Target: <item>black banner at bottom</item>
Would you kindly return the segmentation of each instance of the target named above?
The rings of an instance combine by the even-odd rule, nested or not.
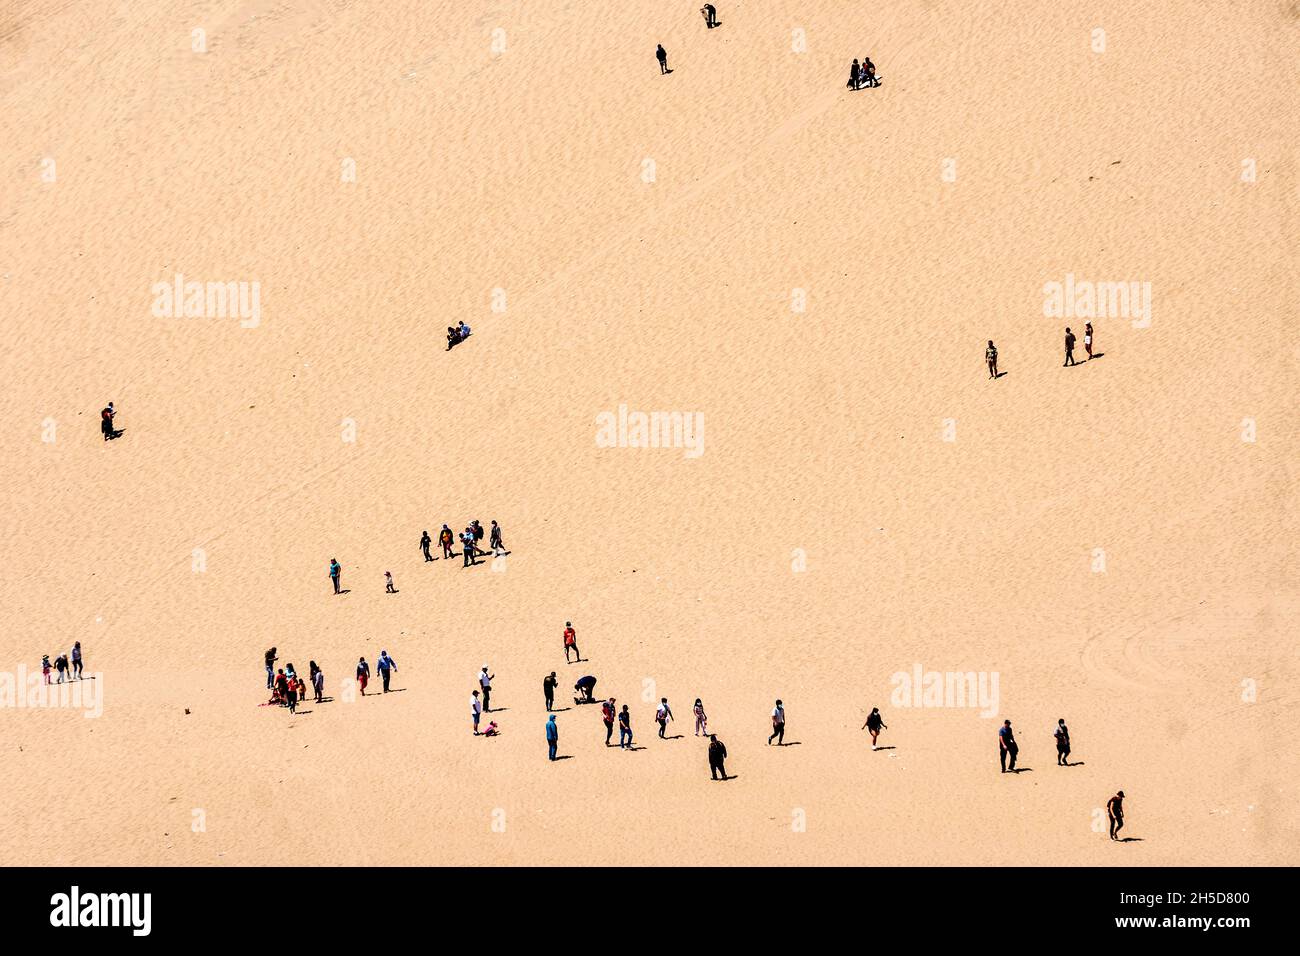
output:
[[[1282,868],[1007,869],[629,869],[546,867],[519,869],[473,868],[224,868],[202,869],[98,868],[8,869],[9,886],[0,901],[7,937],[79,935],[79,941],[255,942],[269,934],[282,945],[359,942],[401,931],[428,933],[431,921],[456,928],[456,941],[465,933],[540,930],[546,938],[569,927],[590,942],[618,938],[636,924],[650,930],[657,946],[680,936],[698,939],[702,926],[721,919],[720,933],[761,933],[769,920],[797,918],[803,934],[814,936],[910,927],[926,943],[1000,938],[1003,931],[1017,937],[1039,931],[1069,938],[1187,942],[1195,936],[1223,946],[1245,941],[1258,930],[1277,934],[1285,928],[1279,912],[1293,872]]]

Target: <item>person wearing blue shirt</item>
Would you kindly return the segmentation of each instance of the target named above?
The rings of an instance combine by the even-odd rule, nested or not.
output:
[[[377,662],[377,667],[383,682],[383,692],[388,693],[389,687],[391,672],[397,671],[397,666],[386,650],[381,650],[381,654]]]
[[[548,746],[549,758],[552,762],[557,759],[558,734],[558,727],[556,721],[556,716],[552,714],[546,724],[545,729]]]

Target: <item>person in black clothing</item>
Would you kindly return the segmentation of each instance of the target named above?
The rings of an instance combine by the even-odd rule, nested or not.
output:
[[[1110,826],[1110,839],[1119,841],[1118,833],[1122,828],[1124,824],[1123,805],[1124,793],[1121,789],[1116,795],[1110,798],[1107,804],[1107,810]]]
[[[277,654],[277,648],[273,647],[265,652],[265,663],[267,675],[267,689],[272,689],[274,680],[274,662],[278,659]]]
[[[1073,351],[1076,339],[1070,328],[1067,327],[1065,338],[1065,349],[1066,353],[1063,367],[1071,366],[1077,364],[1073,356]]]
[[[661,70],[661,75],[667,74],[671,72],[666,65],[667,61],[667,55],[665,50],[661,45],[657,45],[656,58],[658,59]]]
[[[1068,757],[1070,753],[1070,745],[1069,732],[1063,717],[1058,720],[1058,726],[1054,733],[1056,741],[1058,757],[1058,765],[1069,766]]]
[[[597,681],[594,676],[588,675],[578,680],[574,685],[574,689],[578,692],[580,696],[575,698],[575,704],[590,703],[594,700],[593,694]]]
[[[547,712],[553,711],[554,695],[557,684],[556,673],[552,671],[549,676],[544,679],[543,687]]]
[[[863,84],[869,87],[879,87],[879,80],[875,77],[875,67],[869,57],[865,57],[861,67],[860,78]]]
[[[1004,720],[1004,724],[999,733],[999,751],[1001,768],[1002,772],[1015,772],[1016,761],[1018,749],[1011,726],[1011,720]],[[1008,768],[1008,756],[1011,760]]]
[[[702,8],[701,11],[708,29],[712,29],[718,25],[716,15],[716,8],[711,4],[706,3]]]
[[[710,741],[708,749],[708,757],[712,780],[717,780],[719,772],[723,781],[728,780],[724,763],[727,753],[725,746],[715,735],[710,735]]]
[[[864,724],[864,729],[867,729],[871,733],[873,750],[876,749],[878,734],[883,729],[887,729],[879,712],[878,708],[874,708]]]
[[[420,542],[420,547],[426,562],[435,560],[430,554],[430,548],[432,540],[426,529],[424,530]]]
[[[861,74],[860,66],[858,60],[854,59],[851,66],[850,74],[849,87],[855,91],[859,89]]]

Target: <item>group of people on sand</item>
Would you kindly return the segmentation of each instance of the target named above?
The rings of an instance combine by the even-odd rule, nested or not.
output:
[[[454,551],[454,542],[458,539],[462,547],[463,567],[475,566],[477,557],[485,557],[490,554],[481,547],[482,540],[487,537],[492,556],[499,557],[509,553],[504,546],[502,530],[496,520],[492,520],[490,529],[484,529],[479,520],[475,518],[460,534],[454,534],[448,524],[444,523],[439,533],[438,542],[442,551],[442,557],[449,559],[457,555]],[[422,534],[419,545],[425,561],[430,562],[438,559],[431,554],[432,539],[426,528]]]
[[[869,57],[864,57],[861,63],[855,58],[852,62],[847,87],[855,91],[864,88],[872,88],[880,86],[880,81],[876,74],[876,67]]]
[[[456,345],[468,338],[472,332],[470,328],[463,320],[456,326],[447,328],[447,350],[449,351]]]
[[[314,695],[314,703],[326,702],[324,694],[325,680],[323,671],[314,660],[309,662],[309,674],[305,680],[291,662],[277,670],[278,648],[272,647],[265,652],[266,686],[271,692],[271,697],[267,704],[287,707],[290,713],[296,713],[298,704],[307,701],[309,693]],[[390,691],[391,675],[397,671],[396,663],[386,650],[382,650],[375,666],[382,681],[384,694]],[[363,655],[359,660],[356,669],[356,682],[363,697],[371,677],[371,667]]]
[[[56,656],[55,660],[52,665],[49,655],[43,655],[41,667],[44,684],[49,685],[53,683],[63,684],[65,681],[74,679],[79,680],[83,679],[83,662],[81,644],[77,640],[69,653]],[[57,674],[57,680],[52,679]]]
[[[272,647],[265,652],[265,663],[267,678],[267,687],[271,692],[271,697],[267,704],[286,707],[290,713],[296,713],[298,703],[306,701],[310,688],[314,693],[315,703],[323,702],[324,682],[324,673],[313,659],[309,664],[309,674],[306,682],[291,662],[276,670],[275,664],[278,659],[278,648]]]
[[[998,351],[994,344],[993,340],[988,340],[985,357],[990,379],[996,380],[1000,375],[998,368]],[[1065,360],[1062,367],[1067,367],[1079,364],[1074,357],[1074,350],[1077,338],[1068,326],[1065,330]],[[1094,358],[1093,348],[1094,340],[1094,333],[1092,323],[1088,322],[1085,326],[1084,337],[1084,345],[1088,360]]]

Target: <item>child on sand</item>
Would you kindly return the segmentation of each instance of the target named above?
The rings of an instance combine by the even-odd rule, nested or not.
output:
[[[486,728],[481,734],[488,737],[499,735],[498,726],[495,721],[490,721]]]
[[[707,717],[702,704],[701,699],[697,698],[694,704],[693,709],[695,720],[695,735],[698,736],[702,733],[707,736]]]
[[[52,683],[51,678],[51,666],[48,654],[44,655],[42,661],[42,672],[44,679],[44,684],[49,685]]]
[[[473,691],[470,703],[473,726],[473,735],[480,735],[479,726],[482,710],[482,706],[479,697],[479,690]]]

